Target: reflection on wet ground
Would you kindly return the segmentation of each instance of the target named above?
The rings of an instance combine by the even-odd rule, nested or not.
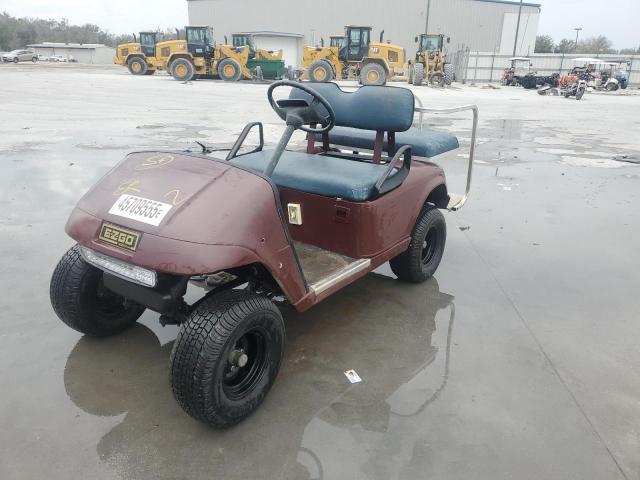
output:
[[[288,342],[284,364],[275,386],[264,405],[246,422],[228,431],[213,431],[188,418],[173,401],[168,383],[168,359],[173,342],[162,345],[152,330],[140,324],[113,339],[97,340],[83,336],[70,352],[64,372],[65,389],[72,402],[90,415],[120,417],[120,421],[97,444],[97,453],[100,459],[110,464],[125,478],[140,478],[144,475],[156,478],[197,478],[184,473],[190,472],[198,478],[206,472],[213,478],[355,478],[363,464],[375,472],[378,456],[392,456],[398,440],[409,446],[413,440],[403,428],[433,402],[446,385],[455,315],[453,297],[440,291],[435,278],[420,286],[403,285],[390,277],[374,273],[303,315],[284,306]],[[363,379],[362,383],[351,385],[342,373],[354,368]],[[351,461],[338,461],[346,450],[350,452]],[[351,470],[355,476],[344,475]]]

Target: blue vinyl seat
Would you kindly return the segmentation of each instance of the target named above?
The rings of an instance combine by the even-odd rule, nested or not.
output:
[[[372,198],[375,192],[375,185],[386,169],[385,165],[349,160],[322,155],[299,152],[285,151],[282,156],[272,176],[274,183],[280,187],[289,188],[324,196],[341,198],[352,201],[366,201]],[[273,154],[273,150],[265,150],[236,157],[229,161],[234,164],[261,173],[269,162]]]
[[[457,137],[449,133],[428,129],[420,130],[412,126],[408,131],[395,133],[395,145],[396,149],[406,145],[411,146],[411,152],[414,156],[430,158],[458,149],[459,145]],[[374,150],[376,132],[347,127],[334,127],[328,134],[330,144],[359,149]],[[385,136],[383,149],[388,152],[388,143],[387,136]],[[321,135],[317,135],[316,140],[321,141]]]

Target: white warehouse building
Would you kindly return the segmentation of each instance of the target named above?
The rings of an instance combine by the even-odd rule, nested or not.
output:
[[[402,0],[397,3],[391,3],[386,0],[325,0],[313,2],[302,0],[273,0],[266,2],[259,0],[188,0],[189,21],[191,25],[208,25],[213,27],[216,42],[223,42],[225,37],[238,32],[256,33],[255,39],[257,47],[265,49],[283,49],[286,65],[300,66],[303,45],[319,45],[322,39],[328,44],[330,35],[341,35],[346,24],[373,26],[372,40],[378,40],[381,29],[385,31],[384,39],[404,47],[409,59],[415,52],[414,36],[424,32],[428,13],[428,33],[441,33],[450,38],[447,48],[450,52],[467,46],[471,51],[494,52],[512,55],[516,31],[519,2],[502,0]],[[536,3],[523,3],[518,38],[516,56],[533,54],[538,27],[541,5]]]

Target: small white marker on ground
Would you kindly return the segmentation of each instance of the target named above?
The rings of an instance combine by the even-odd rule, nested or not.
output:
[[[361,377],[354,371],[356,370],[348,370],[344,372],[345,375],[352,384],[354,383],[358,383],[362,381]]]

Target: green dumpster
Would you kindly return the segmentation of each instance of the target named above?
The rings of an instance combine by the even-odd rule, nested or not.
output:
[[[258,65],[261,69],[263,78],[266,79],[280,79],[284,77],[285,72],[285,68],[284,61],[280,60],[261,60],[249,59],[247,63],[247,67],[253,71]]]

